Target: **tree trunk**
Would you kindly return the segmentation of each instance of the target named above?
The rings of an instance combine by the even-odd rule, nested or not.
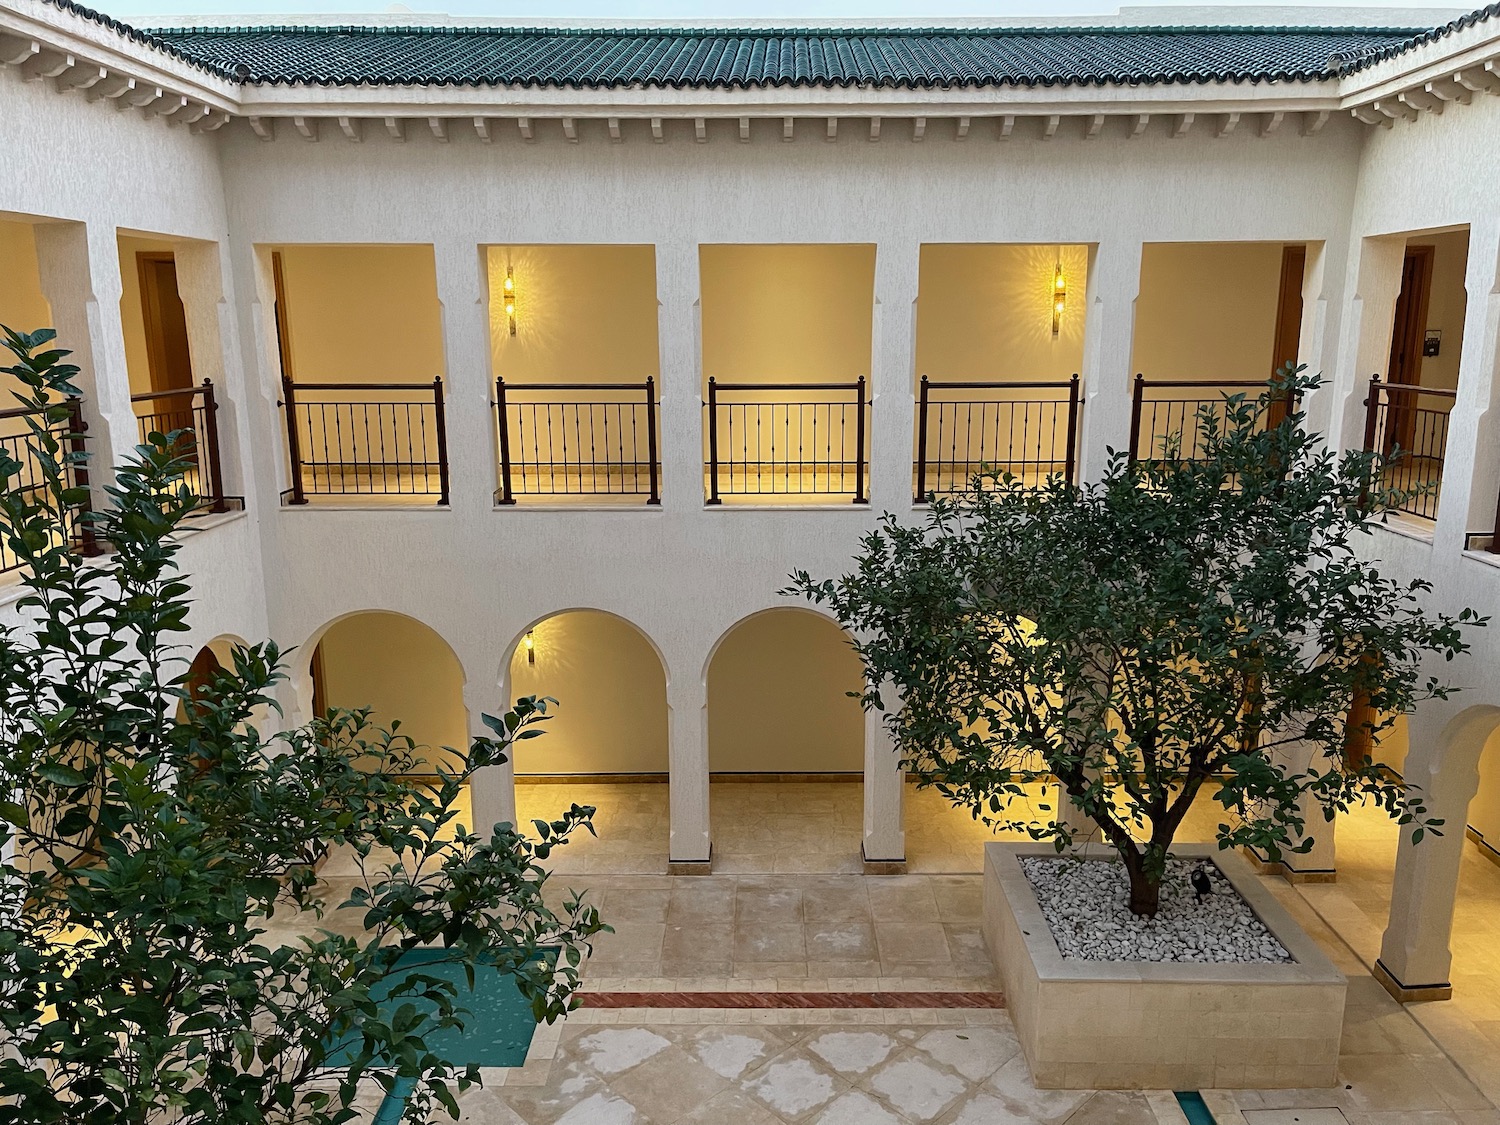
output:
[[[1141,859],[1138,854],[1135,859],[1127,859],[1125,865],[1129,879],[1130,894],[1129,899],[1129,908],[1134,915],[1151,918],[1155,916],[1159,910],[1160,888],[1160,879],[1152,879],[1146,871]]]

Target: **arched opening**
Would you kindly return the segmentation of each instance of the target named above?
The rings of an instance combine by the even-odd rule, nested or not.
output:
[[[575,803],[595,806],[597,838],[582,833],[551,859],[553,871],[622,871],[659,873],[665,869],[669,839],[668,800],[669,724],[666,669],[654,645],[635,625],[613,614],[588,608],[559,612],[530,626],[515,645],[509,664],[509,698],[537,695],[557,700],[542,737],[520,743],[515,750],[517,819],[523,827],[535,819],[552,819],[559,809]]]
[[[321,634],[309,657],[314,712],[321,715],[330,708],[371,709],[373,723],[383,727],[399,721],[401,734],[411,738],[420,749],[413,770],[414,776],[433,775],[438,764],[454,767],[468,740],[468,721],[463,699],[464,672],[455,653],[433,629],[414,618],[388,611],[362,611],[337,620]]]
[[[863,809],[860,782],[863,778],[865,719],[857,699],[849,697],[862,687],[862,665],[842,628],[826,617],[804,609],[776,608],[744,618],[726,633],[714,650],[707,668],[707,731],[715,868],[720,871],[859,872]]]

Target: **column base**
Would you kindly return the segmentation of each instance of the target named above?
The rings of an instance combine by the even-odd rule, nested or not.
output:
[[[861,854],[863,862],[863,874],[876,876],[903,875],[907,873],[907,863],[904,857],[893,859],[872,859],[865,855],[862,843],[861,848]]]
[[[1391,996],[1401,1003],[1414,1002],[1447,1000],[1452,998],[1453,989],[1452,983],[1410,985],[1400,982],[1381,961],[1377,959],[1371,974],[1378,980]]]
[[[712,848],[711,844],[709,858],[702,860],[680,860],[668,859],[667,868],[668,875],[681,876],[712,875]]]
[[[1292,885],[1307,884],[1331,884],[1337,882],[1337,869],[1297,869],[1284,861],[1272,861],[1263,857],[1248,845],[1240,849],[1242,854],[1259,874],[1271,876],[1279,876]]]

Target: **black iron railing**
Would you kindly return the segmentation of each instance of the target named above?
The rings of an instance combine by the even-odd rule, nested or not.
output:
[[[868,407],[865,376],[849,383],[720,383],[709,377],[706,407],[708,454],[706,466],[708,504],[719,504],[725,495],[760,496],[850,495],[854,504],[867,504],[867,441]]]
[[[7,483],[7,489],[24,493],[33,499],[43,496],[48,485],[30,422],[38,413],[22,408],[0,411],[0,449],[21,465],[16,477]],[[90,473],[81,458],[85,448],[87,426],[82,417],[80,399],[67,399],[67,415],[46,427],[61,443],[63,455],[74,455],[64,469],[64,486],[88,490]],[[87,558],[100,553],[88,515],[90,506],[85,502],[69,510],[64,517],[65,532],[75,552]],[[23,565],[6,535],[0,535],[0,572],[16,571]]]
[[[166,435],[178,434],[175,452],[190,463],[183,481],[201,501],[200,507],[214,513],[227,512],[229,504],[224,492],[215,391],[211,381],[205,380],[201,387],[133,395],[131,400],[136,412],[140,440],[145,443],[153,432]]]
[[[660,471],[655,379],[651,376],[638,383],[507,385],[503,379],[496,379],[496,404],[499,439],[499,488],[495,497],[499,504],[515,504],[517,496],[645,496],[645,504],[660,504]]]
[[[914,468],[914,498],[920,504],[936,494],[969,490],[975,477],[982,472],[1005,472],[1036,485],[1058,474],[1070,483],[1074,478],[1079,401],[1079,377],[1075,374],[1070,380],[1032,382],[934,381],[924,374],[920,383],[917,423],[917,452]]]
[[[284,377],[282,404],[285,408],[292,487],[283,495],[291,505],[306,504],[308,495],[435,496],[438,505],[449,503],[449,475],[443,383],[439,376],[430,383],[301,383]]]
[[[1229,406],[1229,398],[1243,393],[1247,399],[1257,399],[1267,388],[1267,380],[1235,381],[1213,380],[1149,380],[1137,373],[1133,389],[1130,459],[1196,460],[1203,456],[1204,422],[1205,411],[1223,425]],[[1286,414],[1285,406],[1274,403],[1263,419],[1263,424],[1274,427]]]
[[[1426,388],[1414,385],[1383,383],[1378,374],[1371,377],[1367,396],[1364,441],[1365,451],[1379,452],[1387,458],[1380,478],[1383,486],[1405,494],[1397,510],[1426,519],[1435,519],[1443,474],[1450,413],[1457,391]]]

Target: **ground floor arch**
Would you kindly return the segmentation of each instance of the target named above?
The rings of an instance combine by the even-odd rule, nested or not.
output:
[[[340,618],[316,634],[306,660],[311,681],[313,714],[323,714],[330,708],[371,709],[373,722],[383,727],[399,722],[401,732],[423,749],[417,754],[416,773],[432,773],[440,763],[452,766],[468,744],[468,719],[463,697],[465,677],[460,661],[448,643],[430,626],[412,617],[391,611],[374,610],[354,613]]]
[[[860,869],[867,730],[867,722],[856,697],[863,684],[862,665],[846,634],[833,620],[809,610],[784,606],[754,614],[733,625],[715,645],[705,670],[706,730],[715,869],[731,871],[856,871]]]
[[[579,833],[558,855],[557,868],[565,872],[616,871],[660,872],[668,861],[670,717],[667,668],[654,643],[640,628],[621,616],[589,607],[560,611],[531,623],[512,645],[506,670],[506,702],[533,695],[552,700],[542,736],[516,744],[513,761],[517,821],[523,828],[536,819],[549,820],[573,803],[595,807],[594,835]]]

